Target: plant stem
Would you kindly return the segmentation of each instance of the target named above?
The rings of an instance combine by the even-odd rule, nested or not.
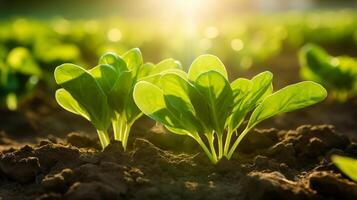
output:
[[[103,151],[105,147],[109,145],[110,141],[110,139],[106,130],[105,131],[103,130],[97,130],[98,135],[101,145],[103,149]]]
[[[218,161],[216,151],[214,145],[214,138],[213,134],[205,134],[208,140],[211,151],[213,157],[215,158],[216,162]]]
[[[194,138],[199,144],[202,148],[211,161],[211,162],[215,164],[217,163],[217,159],[216,156],[213,156],[209,149],[207,147],[202,140],[200,136],[196,135],[198,136],[194,137]]]
[[[231,138],[233,133],[232,131],[228,130],[225,142],[224,149],[224,155],[227,156],[229,148],[231,142]]]
[[[221,134],[217,134],[218,144],[218,159],[221,159],[223,156],[223,140],[222,142],[223,138],[223,135]]]
[[[225,141],[224,150],[224,155],[228,158],[226,159],[230,159],[228,157],[228,153],[231,142],[231,141],[234,131],[235,133],[240,126],[244,120],[244,118],[242,118],[238,123],[234,129],[229,127],[228,129],[227,136]]]
[[[126,118],[122,117],[118,114],[116,115],[116,119],[112,122],[114,134],[114,139],[118,141],[121,141],[123,147],[125,151],[126,149],[128,139],[132,124],[128,124],[126,120]]]
[[[112,120],[112,124],[114,135],[114,140],[120,141],[120,125],[118,120]]]
[[[131,128],[131,124],[129,124],[123,123],[123,125],[125,128],[123,132],[122,133],[122,144],[125,152],[126,148],[128,139]]]
[[[244,131],[240,134],[230,150],[227,156],[227,159],[230,159],[234,152],[237,147],[246,134],[248,133],[250,129],[246,129],[248,128],[244,129]]]
[[[120,115],[116,113],[115,115],[115,119],[113,121],[112,119],[112,124],[114,135],[114,139],[118,141],[121,141],[122,123],[121,125]]]
[[[126,123],[124,119],[122,117],[120,120],[119,118],[120,124],[120,141],[124,142],[123,141],[126,128]]]

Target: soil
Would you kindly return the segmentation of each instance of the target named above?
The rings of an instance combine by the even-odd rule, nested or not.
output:
[[[177,200],[182,199],[240,199],[244,200],[273,199],[357,199],[357,184],[341,173],[330,161],[330,155],[335,154],[357,157],[357,97],[344,103],[339,103],[330,98],[321,103],[308,108],[278,116],[263,122],[244,139],[231,160],[221,160],[217,165],[213,165],[199,147],[191,138],[168,133],[165,129],[146,117],[140,118],[134,125],[129,137],[128,150],[124,152],[120,143],[113,141],[103,152],[100,148],[96,133],[89,122],[58,107],[53,98],[53,92],[39,90],[31,101],[27,102],[16,112],[0,110],[0,200],[15,199],[153,199]],[[300,81],[295,53],[287,51],[266,63],[270,68],[253,67],[249,73],[238,75],[249,78],[265,69],[274,72],[274,87],[278,89],[286,85]]]
[[[146,139],[138,138],[133,141],[129,151],[124,152],[119,142],[112,142],[104,151],[100,151],[96,138],[91,138],[83,134],[73,133],[63,139],[42,140],[37,145],[26,145],[19,148],[11,148],[2,151],[0,158],[0,196],[4,199],[250,199],[357,199],[357,185],[339,172],[329,159],[332,154],[337,154],[351,156],[357,156],[357,144],[351,142],[347,137],[336,132],[333,126],[329,125],[312,126],[306,125],[300,127],[295,130],[281,131],[274,129],[254,130],[245,139],[231,160],[222,160],[216,165],[212,165],[205,155],[198,148],[194,148],[190,154],[182,152],[162,150]],[[0,141],[10,141],[3,133]],[[170,134],[166,132],[161,134]]]

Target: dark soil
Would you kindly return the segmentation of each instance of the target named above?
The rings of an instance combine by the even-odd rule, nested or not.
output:
[[[357,141],[357,97],[344,103],[339,103],[330,98],[319,104],[291,113],[284,114],[265,121],[246,137],[231,160],[223,160],[216,165],[211,164],[197,144],[191,138],[168,133],[162,126],[155,126],[155,122],[143,117],[136,122],[130,134],[128,151],[124,153],[120,143],[114,142],[102,152],[95,131],[89,122],[58,107],[53,98],[54,94],[40,90],[32,100],[24,104],[18,112],[0,110],[0,200],[15,199],[153,199],[177,200],[182,199],[240,199],[245,200],[268,199],[357,199],[357,185],[341,173],[330,161],[330,155],[335,154],[357,157],[357,144],[350,141]],[[268,69],[274,73],[274,88],[277,89],[302,80],[298,77],[299,69],[295,53],[290,50],[283,53],[262,66],[255,66],[249,72],[235,75],[241,77],[249,77]],[[300,124],[312,124],[305,126]]]
[[[307,125],[291,131],[279,131],[275,129],[257,130],[252,131],[245,139],[234,156],[230,161],[224,159],[216,165],[212,165],[200,149],[196,148],[189,154],[162,150],[145,139],[135,139],[130,150],[124,153],[120,143],[113,142],[102,152],[98,148],[97,140],[77,133],[72,133],[65,140],[60,139],[44,140],[35,145],[27,145],[14,149],[3,150],[0,157],[0,198],[5,199],[157,199],[286,199],[357,199],[357,185],[339,172],[329,159],[332,153],[357,157],[357,144],[351,143],[347,137],[339,134],[330,125],[312,126]],[[10,142],[3,133],[1,140]]]

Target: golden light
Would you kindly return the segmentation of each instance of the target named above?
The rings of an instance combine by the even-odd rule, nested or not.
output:
[[[253,62],[252,58],[248,57],[243,57],[240,63],[240,67],[244,69],[247,69],[251,67],[253,63]]]
[[[181,12],[181,14],[188,16],[190,16],[200,14],[201,11],[206,8],[208,0],[170,0],[165,2],[167,2],[167,9],[175,12]]]
[[[205,37],[211,39],[216,38],[219,34],[219,32],[217,28],[213,26],[209,26],[211,27],[207,27],[204,32],[205,33]]]
[[[212,0],[148,0],[153,16],[159,17],[160,22],[166,23],[166,25],[178,27],[177,26],[183,25],[185,29],[187,28],[191,28],[191,26],[195,26],[201,21],[206,20],[207,15],[212,7]]]
[[[236,39],[238,38],[234,39],[231,41],[231,48],[235,51],[239,51],[243,49],[244,45],[243,41],[240,39]]]
[[[56,32],[63,35],[68,34],[70,32],[71,26],[69,21],[65,19],[59,18],[61,19],[57,19],[54,23],[54,27],[53,27]]]
[[[212,44],[211,40],[204,38],[205,39],[201,39],[199,42],[199,45],[201,50],[205,51],[209,50],[212,46]]]
[[[108,40],[109,38],[109,41],[113,42],[117,42],[121,40],[122,36],[122,35],[121,31],[117,28],[113,28],[109,30],[107,34]]]
[[[338,58],[334,57],[335,58],[332,58],[330,62],[331,64],[332,65],[336,67],[340,64],[340,62]]]

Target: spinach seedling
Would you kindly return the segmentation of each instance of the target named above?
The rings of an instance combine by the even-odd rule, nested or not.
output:
[[[302,82],[288,86],[272,94],[272,73],[266,72],[259,74],[250,80],[241,78],[229,83],[226,69],[224,65],[216,56],[210,55],[202,55],[195,60],[190,67],[188,73],[181,71],[174,71],[158,74],[153,78],[140,80],[135,86],[134,91],[134,101],[144,114],[161,123],[171,132],[192,137],[202,148],[212,162],[216,163],[224,156],[229,159],[246,134],[255,126],[262,121],[268,118],[278,114],[291,111],[309,106],[323,100],[327,95],[326,91],[323,87],[316,83],[309,81]],[[242,125],[245,117],[252,112],[247,125],[243,131],[236,138],[238,128]]]
[[[331,158],[331,159],[336,166],[345,174],[354,181],[357,182],[357,160],[355,159],[343,156],[333,155]]]
[[[132,49],[120,56],[114,53],[105,53],[99,60],[99,65],[89,70],[86,70],[73,64],[64,64],[56,68],[55,73],[56,82],[63,87],[56,92],[56,97],[57,101],[62,107],[71,112],[82,116],[91,122],[97,130],[102,147],[105,148],[110,142],[108,131],[110,124],[112,124],[114,135],[114,139],[122,142],[123,148],[126,149],[128,139],[131,128],[133,124],[142,114],[134,102],[132,93],[135,84],[138,80],[169,69],[180,69],[181,65],[176,61],[172,59],[165,60],[156,65],[149,63],[143,64],[142,56],[139,49]]]
[[[10,51],[8,55],[0,55],[0,104],[6,106],[10,110],[16,110],[21,102],[26,99],[32,96],[40,78],[42,77],[42,72],[40,68],[29,51],[23,47],[16,47]]]
[[[128,137],[133,124],[142,114],[142,113],[133,101],[133,90],[135,85],[138,80],[158,74],[159,74],[167,70],[181,70],[181,65],[178,61],[171,59],[164,60],[156,65],[149,63],[143,64],[143,61],[141,53],[139,49],[133,49],[120,56],[118,56],[112,53],[107,53],[100,58],[100,64],[105,64],[91,70],[92,74],[101,85],[107,95],[110,108],[114,113],[112,119],[112,123],[114,134],[114,139],[122,142],[124,149],[126,149]],[[104,76],[100,75],[104,73]]]
[[[299,53],[299,57],[301,68],[300,72],[303,78],[307,80],[315,81],[321,84],[328,89],[332,91],[333,96],[340,101],[346,101],[350,97],[357,95],[357,59],[351,57],[345,56],[339,56],[335,57],[328,54],[325,50],[318,46],[312,44],[308,44],[301,49]]]
[[[110,142],[109,136],[107,132],[111,120],[112,112],[109,108],[107,96],[104,91],[92,75],[86,70],[79,66],[72,64],[62,64],[56,68],[54,73],[56,82],[64,88],[56,90],[56,99],[59,105],[68,111],[83,117],[92,123],[97,130],[101,145],[104,149]]]

